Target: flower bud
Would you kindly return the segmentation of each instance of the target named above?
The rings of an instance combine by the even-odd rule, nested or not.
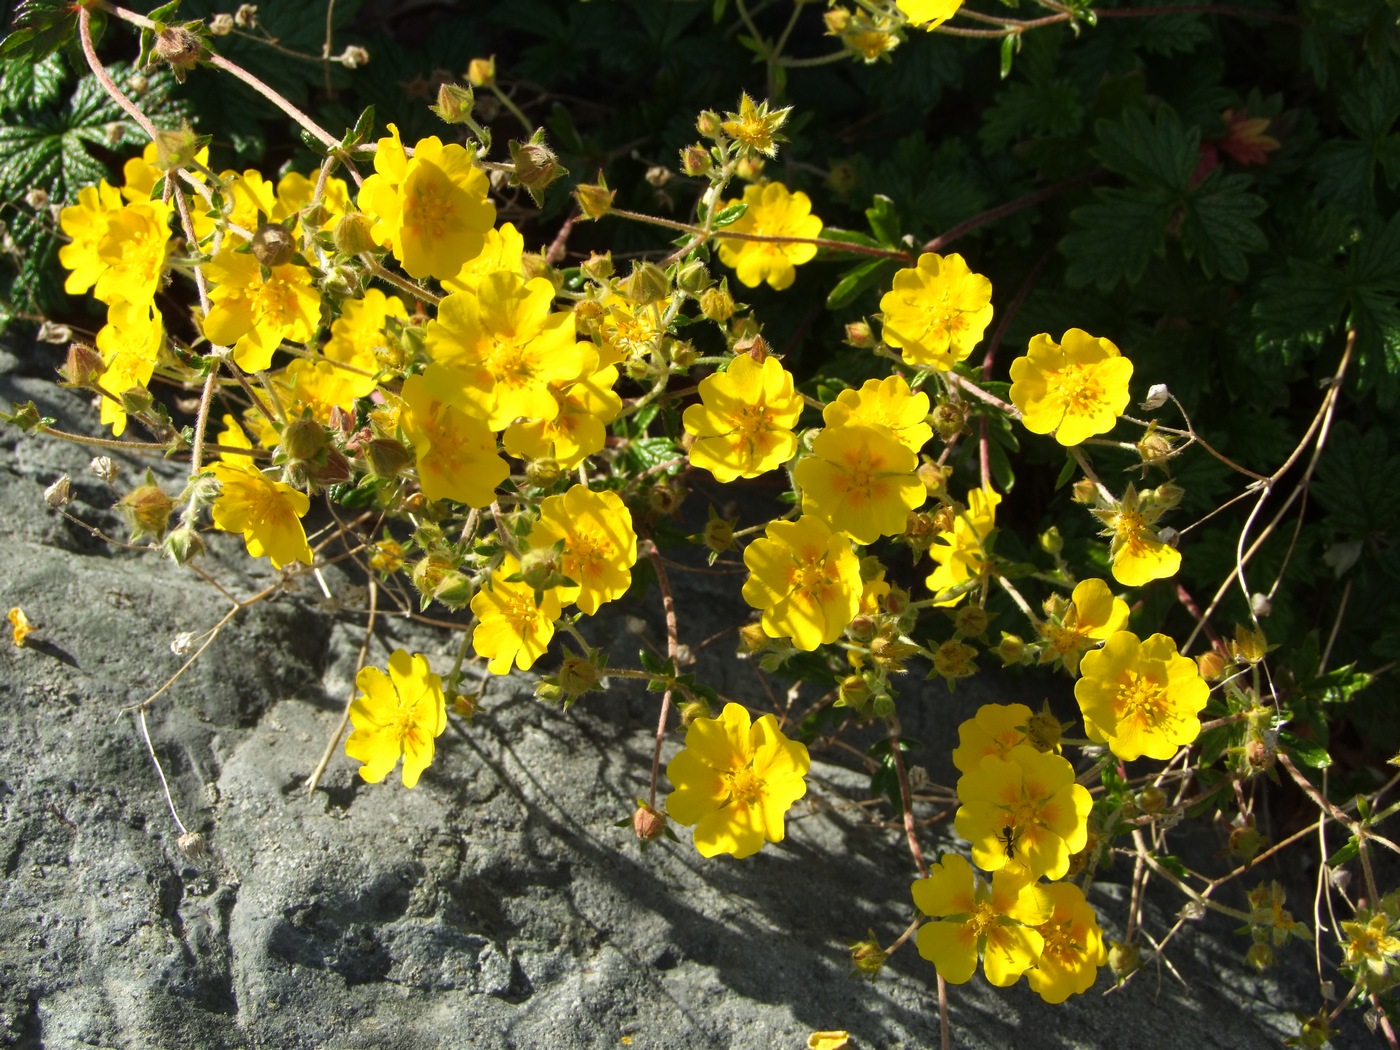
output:
[[[495,56],[493,55],[489,58],[474,58],[470,61],[465,76],[469,83],[476,88],[492,87],[496,82],[496,71]]]
[[[1098,500],[1099,494],[1096,484],[1085,477],[1077,481],[1073,485],[1071,491],[1074,502],[1086,505],[1095,504]]]
[[[1245,956],[1246,962],[1257,970],[1263,971],[1273,965],[1275,957],[1271,946],[1265,942],[1256,942],[1250,947]]]
[[[946,493],[946,484],[951,472],[951,467],[942,466],[933,462],[922,462],[916,470],[916,475],[923,484],[930,498],[941,499]]]
[[[600,171],[597,184],[579,184],[572,193],[585,219],[594,220],[600,219],[611,211],[617,191],[608,188]]]
[[[195,557],[204,553],[205,545],[197,532],[188,526],[180,526],[167,535],[163,545],[163,553],[179,566],[183,566]]]
[[[551,488],[564,475],[559,462],[552,458],[544,457],[538,459],[530,460],[526,465],[526,476],[530,484],[538,488]]]
[[[651,842],[665,833],[667,825],[667,819],[664,814],[650,805],[639,802],[638,806],[631,817],[631,825],[635,835],[642,842]]]
[[[209,21],[209,30],[213,36],[228,36],[235,27],[233,16],[226,13],[220,13],[211,17]]]
[[[480,696],[476,692],[466,694],[452,694],[450,698],[450,705],[454,713],[471,725],[480,709]]]
[[[850,954],[854,973],[866,977],[873,978],[878,975],[888,959],[888,953],[884,951],[871,929],[867,939],[850,944]]]
[[[866,615],[856,615],[847,628],[847,633],[853,639],[859,642],[869,642],[875,637],[878,628],[874,619]]]
[[[1053,525],[1040,535],[1038,539],[1039,545],[1043,551],[1053,556],[1060,554],[1063,550],[1063,537],[1058,527]]]
[[[1203,679],[1210,681],[1217,681],[1223,676],[1226,666],[1225,658],[1218,652],[1214,650],[1210,650],[1199,655],[1196,659],[1199,671]]]
[[[711,551],[717,554],[726,552],[734,547],[734,522],[712,513],[705,526],[702,536],[702,542]]]
[[[537,206],[542,203],[544,191],[551,184],[568,172],[559,164],[556,156],[545,143],[543,131],[538,129],[526,143],[510,142],[509,147],[514,168],[511,184],[523,186],[530,194]]]
[[[279,223],[268,222],[260,225],[252,237],[251,250],[255,258],[264,266],[272,268],[284,265],[291,261],[297,250],[297,244],[290,230]]]
[[[206,144],[208,140],[195,134],[194,129],[185,123],[176,128],[158,130],[155,138],[156,150],[155,166],[163,172],[168,172],[177,168],[193,166],[201,150]]]
[[[567,585],[568,578],[564,573],[562,567],[562,551],[552,547],[533,548],[522,554],[520,559],[519,578],[538,593],[562,585]]]
[[[450,610],[457,611],[468,606],[477,591],[470,578],[458,571],[453,570],[445,574],[434,589],[431,598]]]
[[[892,584],[889,591],[885,596],[882,603],[886,612],[895,616],[901,616],[908,610],[910,602],[910,593],[897,585]]]
[[[696,125],[697,131],[705,138],[715,138],[722,133],[723,118],[717,112],[706,110],[699,114]]]
[[[708,150],[701,144],[697,143],[680,150],[680,168],[688,176],[697,177],[707,175],[713,168],[713,160]]]
[[[604,282],[614,274],[614,266],[610,251],[602,253],[592,253],[587,260],[580,264],[580,268],[587,277],[596,282],[600,283]],[[576,305],[575,311],[586,302],[598,309],[598,304],[585,299]]]
[[[449,124],[459,124],[464,123],[471,118],[475,100],[474,94],[470,87],[464,87],[447,81],[439,85],[436,104],[429,107],[440,119]]]
[[[1110,943],[1109,956],[1108,960],[1110,968],[1116,979],[1121,980],[1129,974],[1138,969],[1141,963],[1139,946],[1135,943],[1115,942]]]
[[[862,675],[851,675],[842,679],[838,686],[838,695],[837,704],[857,710],[862,710],[871,702],[873,691],[867,680]]]
[[[165,535],[169,518],[174,508],[174,501],[157,485],[152,482],[148,476],[147,482],[128,493],[118,502],[117,507],[126,519],[131,530],[131,538],[134,543],[146,537],[158,540]]]
[[[762,157],[749,155],[739,158],[735,166],[735,171],[738,178],[748,182],[757,182],[762,178],[767,161]]]
[[[594,300],[585,299],[576,303],[573,310],[576,328],[580,334],[588,336],[597,335],[604,312],[602,306]],[[607,256],[594,258],[607,260],[610,274],[611,260]]]
[[[934,406],[928,417],[928,421],[935,432],[945,443],[966,431],[968,414],[965,405],[944,402]]]
[[[329,443],[329,438],[324,426],[310,416],[304,416],[289,423],[282,431],[279,452],[288,461],[308,461],[316,459],[325,451]]]
[[[698,718],[713,718],[713,712],[707,703],[702,699],[698,698],[681,703],[678,708],[679,721],[683,727],[688,726]]]
[[[366,216],[357,212],[350,212],[341,217],[333,231],[332,238],[337,251],[345,255],[356,255],[375,250],[378,246],[371,234],[372,224]]]
[[[826,35],[839,36],[846,31],[851,22],[852,12],[845,8],[838,7],[827,10],[822,17],[827,29]]]
[[[1247,628],[1242,624],[1236,624],[1233,642],[1229,643],[1229,650],[1235,659],[1245,663],[1254,664],[1264,659],[1269,649],[1266,637],[1261,630]]]
[[[979,606],[969,604],[956,610],[953,615],[955,630],[964,637],[978,637],[984,634],[989,624],[990,618],[984,609]]]
[[[411,581],[422,597],[425,605],[430,601],[439,586],[450,572],[455,571],[451,561],[439,555],[429,554],[414,565],[410,573]]]
[[[1138,794],[1137,801],[1139,808],[1142,812],[1149,814],[1156,814],[1161,812],[1166,808],[1167,796],[1160,788],[1153,786],[1148,786]]]
[[[696,298],[703,291],[714,283],[706,264],[699,260],[693,260],[681,266],[676,276],[676,287]]]
[[[1004,666],[1010,666],[1019,664],[1024,660],[1026,653],[1026,646],[1024,640],[1013,634],[1002,632],[1000,641],[995,652],[1002,661]]]
[[[100,353],[91,347],[79,342],[73,342],[69,347],[62,373],[67,384],[76,387],[88,387],[96,384],[106,370],[106,366]]]
[[[1166,384],[1159,383],[1151,386],[1145,400],[1140,403],[1140,409],[1149,412],[1154,411],[1162,407],[1170,397],[1170,391]]]
[[[397,477],[406,466],[414,460],[414,454],[398,440],[390,438],[375,438],[369,442],[364,451],[365,459],[371,473],[379,478],[390,479]]]
[[[845,340],[846,344],[859,349],[871,349],[877,344],[870,324],[865,319],[853,322],[849,323],[845,326]]]
[[[151,411],[154,402],[153,397],[145,387],[132,387],[119,393],[119,398],[123,409],[128,415],[141,416]]]
[[[349,459],[338,449],[330,445],[320,457],[306,465],[306,476],[312,487],[321,489],[343,484],[351,480],[353,473]]]
[[[633,302],[644,305],[663,300],[671,294],[671,283],[664,270],[654,263],[642,261],[635,263],[631,273],[622,283],[622,294]]]
[[[721,325],[734,315],[735,303],[727,285],[727,278],[723,278],[719,284],[706,289],[700,296],[699,303],[702,315],[707,319]]]
[[[739,647],[738,652],[743,655],[749,655],[761,652],[769,646],[771,640],[759,623],[748,623],[741,626],[738,631],[739,639]]]
[[[171,66],[178,79],[183,80],[183,72],[193,68],[203,55],[203,45],[198,36],[181,26],[168,26],[156,35],[153,47],[153,54]]]
[[[563,275],[555,268],[549,264],[544,251],[524,253],[519,264],[521,275],[528,281],[538,277],[549,280],[557,292],[563,285]]]

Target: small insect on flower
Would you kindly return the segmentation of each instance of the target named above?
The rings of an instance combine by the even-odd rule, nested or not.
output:
[[[1017,834],[1015,828],[1010,825],[1006,825],[1002,829],[998,837],[1004,848],[1007,860],[1015,860],[1015,849],[1017,838]]]

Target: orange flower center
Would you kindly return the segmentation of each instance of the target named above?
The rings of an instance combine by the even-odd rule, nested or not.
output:
[[[1057,960],[1068,967],[1073,964],[1077,957],[1083,955],[1084,947],[1073,940],[1071,923],[1067,921],[1058,923],[1051,921],[1036,928],[1045,940],[1041,958]]]
[[[427,239],[439,239],[443,237],[452,218],[453,211],[451,197],[446,180],[440,176],[415,179],[412,196],[406,203],[404,210],[404,227]]]
[[[967,925],[971,927],[976,937],[980,938],[984,936],[995,926],[998,916],[991,904],[990,899],[983,897],[976,904],[967,921]]]
[[[1124,673],[1114,700],[1114,707],[1121,720],[1131,718],[1143,724],[1156,726],[1170,719],[1171,711],[1166,691],[1160,682],[1130,669]]]
[[[1094,371],[1091,367],[1075,363],[1068,363],[1060,370],[1046,376],[1047,390],[1050,400],[1056,400],[1063,404],[1066,415],[1089,415],[1103,399],[1103,390]]]
[[[746,405],[739,409],[734,418],[737,433],[747,440],[751,440],[757,435],[769,430],[773,429],[773,413],[771,408],[763,404]]]
[[[723,778],[729,791],[730,801],[744,806],[751,805],[760,800],[763,789],[763,782],[757,777],[752,768],[747,766],[741,769],[723,774]]]

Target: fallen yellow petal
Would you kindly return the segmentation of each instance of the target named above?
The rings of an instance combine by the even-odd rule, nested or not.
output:
[[[34,628],[23,610],[19,607],[14,607],[9,610],[7,618],[13,629],[12,635],[14,644],[19,647],[24,647],[27,637],[33,632]]]
[[[809,1050],[845,1050],[849,1045],[849,1032],[842,1030],[834,1030],[832,1031],[818,1031],[811,1033],[806,1044]]]

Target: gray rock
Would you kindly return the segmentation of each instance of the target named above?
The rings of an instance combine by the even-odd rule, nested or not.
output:
[[[0,648],[0,1045],[23,1047],[252,1048],[619,1047],[798,1048],[813,1029],[848,1028],[858,1048],[938,1045],[933,969],[906,946],[874,984],[850,979],[846,945],[872,928],[888,944],[911,918],[911,868],[901,833],[863,806],[869,783],[837,750],[816,754],[808,797],[791,814],[788,840],[744,862],[702,860],[687,839],[642,849],[615,824],[646,791],[658,694],[624,689],[585,699],[567,713],[535,702],[528,675],[491,679],[474,726],[454,720],[419,788],[364,784],[342,751],[313,797],[302,787],[350,694],[363,617],[329,609],[309,583],[242,611],[185,675],[149,708],[148,727],[182,820],[208,842],[203,858],[185,857],[132,706],[161,686],[184,662],[169,649],[175,634],[208,630],[230,607],[214,589],[153,555],[111,550],[43,508],[40,493],[63,470],[80,477],[91,454],[73,445],[3,433],[0,566],[4,605],[21,604],[42,629],[28,649]],[[1161,967],[1105,997],[1109,979],[1061,1007],[1046,1006],[1023,985],[999,992],[977,979],[950,992],[955,1047],[1271,1047],[1293,1029],[1290,1009],[1316,1009],[1310,951],[1295,946],[1266,977],[1244,970],[1245,940],[1212,918],[1187,926],[1167,954],[1185,985]],[[1018,698],[1019,682],[988,674],[948,694],[941,683],[911,684],[903,701],[908,731],[927,746],[914,760],[945,782],[957,724],[983,701]],[[738,578],[676,573],[685,641],[698,646],[738,611]],[[756,710],[771,704],[753,665],[730,658],[728,638],[700,650],[700,677]],[[369,659],[380,664],[396,646],[426,653],[440,672],[449,667],[458,638],[399,618],[382,618]],[[1,369],[0,398],[34,399],[73,430],[85,426],[81,399],[13,369]],[[622,613],[640,615],[660,642],[656,592],[584,627],[622,665],[644,640],[626,632]],[[209,566],[234,593],[249,595],[272,577],[216,537]],[[76,514],[115,533],[108,490],[84,478]],[[1094,899],[1109,928],[1125,912],[1122,870],[1098,883]],[[1164,930],[1181,898],[1154,892],[1149,901],[1150,929]],[[355,583],[335,568],[323,574],[333,594]],[[936,853],[955,844],[929,834],[925,847]],[[122,460],[129,479],[145,464]]]

